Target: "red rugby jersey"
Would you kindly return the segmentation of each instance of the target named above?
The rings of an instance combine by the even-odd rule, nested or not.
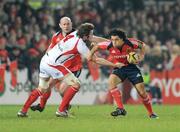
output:
[[[141,45],[144,44],[143,42],[133,38],[127,38],[129,39],[125,40],[125,43],[119,48],[113,47],[113,46],[112,42],[103,42],[98,44],[100,49],[105,50],[109,50],[109,55],[112,59],[112,62],[115,63],[120,62],[126,65],[128,65],[129,64],[127,60],[127,56],[129,53],[134,51],[134,50],[139,48],[143,46]]]

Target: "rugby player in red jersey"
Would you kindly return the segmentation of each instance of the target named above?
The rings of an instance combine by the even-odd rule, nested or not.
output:
[[[127,112],[126,111],[121,100],[121,93],[117,87],[118,84],[122,83],[125,79],[129,79],[129,81],[133,84],[142,100],[143,103],[148,112],[149,117],[152,118],[158,118],[158,116],[153,112],[151,102],[149,97],[144,87],[143,77],[142,76],[140,70],[136,65],[136,64],[144,59],[145,49],[145,43],[136,39],[132,38],[127,38],[127,37],[124,31],[120,29],[115,29],[110,32],[111,40],[111,42],[106,42],[100,43],[92,48],[92,49],[88,57],[89,60],[91,60],[91,56],[99,49],[106,50],[108,50],[110,55],[113,57],[113,63],[123,63],[124,65],[123,67],[119,68],[114,68],[111,74],[110,75],[108,85],[109,83],[109,90],[117,105],[117,109],[110,114],[113,116],[117,116],[121,115],[125,116]],[[128,62],[127,59],[127,55],[131,52],[137,52],[137,61],[133,64]]]

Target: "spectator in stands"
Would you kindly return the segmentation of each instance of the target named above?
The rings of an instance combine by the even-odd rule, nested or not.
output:
[[[9,52],[9,57],[11,62],[12,61],[17,60],[18,64],[18,69],[22,70],[23,69],[27,66],[27,60],[28,62],[27,57],[25,54],[25,51],[21,50],[20,47],[16,46],[13,46],[11,50],[11,52]]]
[[[163,71],[165,67],[164,64],[164,57],[162,53],[162,50],[160,45],[157,45],[156,47],[155,45],[152,51],[150,57],[149,55],[149,60],[148,62],[150,63],[148,63],[150,67],[151,70],[155,70],[157,75]],[[157,86],[152,86],[151,85],[150,90],[152,97],[152,103],[155,104],[161,104],[162,102],[162,96],[161,89]]]
[[[180,49],[179,45],[176,44],[172,46],[171,59],[169,62],[168,67],[168,69],[180,69]]]
[[[47,43],[50,38],[57,28],[56,26],[60,17],[66,15],[71,17],[75,28],[81,23],[85,21],[91,22],[95,24],[97,28],[95,32],[102,36],[102,34],[106,35],[112,27],[121,27],[127,31],[133,31],[128,33],[135,37],[141,39],[147,43],[152,48],[157,44],[156,41],[160,41],[162,42],[161,46],[165,44],[172,39],[176,40],[176,44],[180,45],[180,19],[179,15],[180,7],[180,1],[172,1],[172,4],[168,4],[162,2],[162,5],[158,5],[158,1],[154,1],[154,5],[146,1],[140,1],[135,3],[133,0],[125,1],[123,0],[120,5],[118,0],[113,1],[107,0],[99,0],[95,3],[91,1],[86,1],[78,3],[78,1],[69,0],[67,5],[63,6],[59,9],[53,9],[49,7],[47,2],[38,9],[34,9],[28,2],[28,0],[23,0],[23,2],[5,1],[1,0],[0,3],[0,29],[0,36],[2,36],[7,40],[6,49],[10,52],[11,47],[18,46],[20,45],[21,49],[27,50],[30,48],[39,48],[37,45],[41,39],[42,35],[47,37]],[[42,44],[41,49],[43,53],[44,49]],[[164,60],[167,61],[167,59]]]

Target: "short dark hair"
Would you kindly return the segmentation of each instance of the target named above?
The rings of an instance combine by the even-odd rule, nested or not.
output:
[[[116,29],[112,29],[109,34],[111,36],[117,36],[122,39],[125,40],[126,40],[127,36],[125,31],[121,29],[117,28]]]
[[[90,23],[85,23],[81,24],[78,28],[78,29],[77,33],[80,38],[83,38],[83,36],[87,36],[91,33],[89,32],[94,29],[94,25]]]

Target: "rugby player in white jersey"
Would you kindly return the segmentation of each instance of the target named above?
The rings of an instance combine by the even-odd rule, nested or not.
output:
[[[59,24],[60,30],[54,34],[51,40],[51,42],[47,50],[48,51],[50,50],[59,42],[65,37],[69,34],[76,30],[72,28],[72,22],[70,18],[65,16],[60,19]],[[37,111],[42,112],[45,108],[47,101],[51,94],[51,88],[49,88],[49,90],[41,95],[41,96],[40,100],[38,104],[33,105],[30,107],[32,111]],[[80,55],[76,55],[73,59],[72,62],[73,60],[72,67],[70,64],[67,68],[78,78],[80,76],[82,67],[82,63],[80,63],[81,61],[81,57]],[[51,81],[50,79],[49,83],[54,83],[56,90],[58,90],[61,97],[63,97],[65,92],[66,92],[68,85],[66,83],[58,81],[55,85],[55,83],[53,79],[51,77]],[[67,108],[68,111],[71,107],[71,105],[70,104]]]
[[[69,85],[69,87],[64,96],[62,100],[56,113],[56,116],[61,117],[67,117],[68,115],[66,108],[67,107],[74,96],[78,91],[80,87],[80,82],[78,78],[74,76],[71,71],[67,68],[69,64],[70,66],[72,62],[71,60],[75,57],[75,56],[80,54],[87,58],[89,51],[87,44],[89,41],[92,42],[96,42],[109,41],[107,40],[93,35],[93,31],[94,27],[93,24],[87,23],[83,23],[85,24],[81,24],[77,31],[75,31],[68,35],[63,39],[43,56],[40,63],[39,85],[38,88],[34,89],[31,93],[24,105],[22,109],[17,113],[18,117],[27,117],[27,114],[28,110],[32,103],[36,101],[38,97],[42,95],[42,93],[46,92],[53,84],[50,84],[49,81],[51,77],[55,80],[58,81],[62,81],[67,82],[65,83]],[[93,61],[98,64],[105,65],[113,67],[120,67],[124,65],[122,63],[118,63],[114,64],[102,58],[99,58],[93,55],[92,60]]]

